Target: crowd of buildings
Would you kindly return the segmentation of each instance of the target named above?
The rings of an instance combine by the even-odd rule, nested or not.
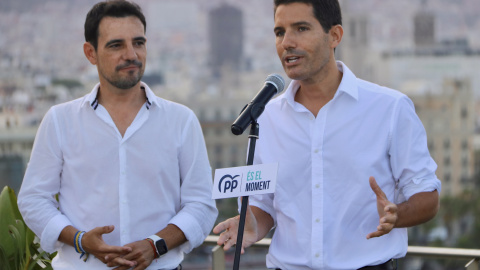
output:
[[[464,0],[459,3],[444,0],[428,1],[413,0],[403,1],[366,1],[341,0],[344,16],[345,36],[337,52],[337,59],[345,62],[357,76],[404,92],[414,101],[417,112],[427,131],[429,149],[438,166],[437,175],[442,181],[442,196],[454,196],[473,186],[473,178],[478,174],[480,166],[480,132],[479,128],[480,66],[480,19],[475,19],[480,9],[472,0]],[[242,108],[260,88],[268,74],[279,73],[288,81],[277,58],[274,45],[272,2],[263,0],[244,0],[240,2],[227,0],[138,0],[147,16],[148,59],[144,81],[148,83],[157,95],[186,105],[195,111],[202,125],[212,169],[245,165],[247,136],[234,136],[230,131],[230,126]],[[0,11],[0,186],[9,185],[18,191],[28,162],[36,130],[45,112],[53,105],[85,95],[97,81],[96,69],[85,60],[82,49],[84,16],[94,1],[48,1],[44,6],[24,0],[10,1]]]

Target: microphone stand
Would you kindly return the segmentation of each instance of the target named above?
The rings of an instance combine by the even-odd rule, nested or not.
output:
[[[240,258],[243,239],[247,207],[248,205],[248,201],[249,197],[247,196],[242,197],[242,202],[240,216],[237,238],[235,253],[233,269],[235,270],[239,269]],[[253,165],[254,154],[255,150],[256,141],[259,137],[259,127],[258,123],[254,120],[251,124],[249,136],[249,148],[247,162],[247,166]]]

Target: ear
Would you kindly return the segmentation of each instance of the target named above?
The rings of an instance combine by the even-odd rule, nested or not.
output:
[[[88,42],[85,42],[83,46],[84,53],[86,57],[90,62],[92,65],[96,65],[97,63],[97,56],[96,51],[92,44]]]
[[[331,39],[331,46],[332,48],[336,48],[340,43],[342,39],[343,35],[343,27],[340,25],[333,25],[329,32]]]

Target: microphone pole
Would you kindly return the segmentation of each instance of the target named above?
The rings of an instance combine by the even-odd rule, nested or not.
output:
[[[246,105],[231,127],[232,134],[239,135],[246,129],[250,123],[249,145],[247,161],[247,166],[253,165],[256,141],[259,137],[259,125],[256,120],[263,112],[268,101],[276,94],[283,91],[285,83],[282,77],[277,74],[270,74],[267,78],[263,87],[257,94],[250,103]],[[242,246],[246,215],[249,197],[245,195],[242,199],[239,224],[237,235],[237,239],[235,252],[234,265],[233,269],[238,270],[239,268],[240,258]]]
[[[243,237],[248,201],[249,197],[245,195],[242,199],[241,209],[240,216],[237,238],[235,253],[233,270],[238,270],[240,261],[241,251],[243,241]],[[259,137],[259,127],[258,123],[254,120],[251,124],[250,128],[249,139],[249,148],[247,161],[247,165],[253,165],[254,154],[255,150],[256,141]]]

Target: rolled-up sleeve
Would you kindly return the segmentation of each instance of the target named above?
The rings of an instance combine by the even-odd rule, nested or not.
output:
[[[67,217],[58,210],[58,203],[54,196],[59,192],[60,186],[60,178],[63,162],[61,148],[61,138],[57,124],[54,110],[52,107],[46,114],[37,132],[29,164],[28,164],[21,188],[19,192],[18,201],[19,209],[28,227],[40,238],[40,242],[43,249],[48,252],[53,252],[62,246],[62,243],[57,240],[63,228],[71,224]]]
[[[427,145],[427,138],[426,133],[421,121],[416,114],[413,103],[408,97],[404,96],[398,102],[394,111],[391,129],[391,136],[390,159],[393,175],[398,184],[399,189],[407,201],[413,195],[420,192],[428,192],[436,190],[440,193],[441,189],[441,183],[435,174],[437,166],[430,154]]]
[[[168,222],[180,228],[187,238],[188,242],[181,246],[183,252],[189,252],[194,248],[201,245],[212,229],[218,213],[215,202],[211,197],[212,181],[212,175],[207,153],[205,143],[199,122],[192,112],[182,135],[179,157],[181,182],[181,210]]]

